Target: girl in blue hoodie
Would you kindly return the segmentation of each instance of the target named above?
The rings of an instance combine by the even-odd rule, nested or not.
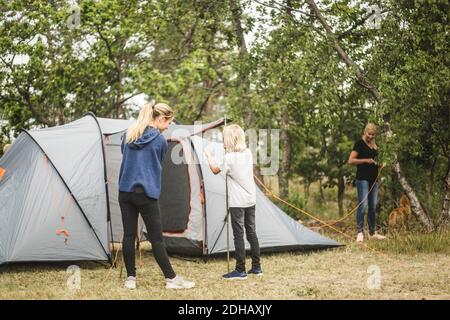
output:
[[[149,104],[143,107],[136,122],[124,134],[121,148],[123,156],[119,176],[119,202],[122,214],[122,219],[124,231],[123,244],[123,254],[127,275],[125,287],[131,289],[136,289],[135,250],[134,245],[136,240],[138,217],[140,213],[144,221],[152,247],[153,254],[166,279],[166,289],[191,288],[195,286],[194,282],[188,281],[175,274],[170,262],[163,242],[161,216],[158,201],[161,190],[161,178],[162,162],[167,150],[167,142],[161,133],[167,129],[173,119],[173,111],[167,104],[159,103],[153,106]]]

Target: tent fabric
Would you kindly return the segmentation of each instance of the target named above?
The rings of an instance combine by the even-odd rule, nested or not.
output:
[[[104,261],[111,260],[110,242],[121,242],[123,234],[120,208],[118,202],[118,177],[122,155],[120,149],[122,135],[133,121],[97,118],[91,113],[81,118],[62,126],[22,132],[5,155],[0,160],[0,166],[4,171],[0,184],[0,264],[21,261],[56,261],[89,260]],[[188,255],[203,256],[224,253],[227,249],[225,219],[225,181],[223,175],[213,175],[203,157],[203,151],[206,147],[211,148],[219,159],[223,156],[223,147],[221,143],[209,141],[205,136],[224,123],[222,119],[203,125],[188,125],[172,124],[164,134],[169,144],[169,151],[164,161],[162,182],[163,194],[160,199],[165,244],[169,252]],[[337,247],[338,243],[306,228],[291,218],[269,200],[263,192],[257,188],[256,227],[262,251],[277,251],[299,249]],[[140,217],[139,228],[141,240],[145,239],[145,227]],[[233,241],[230,241],[230,251],[234,250]],[[61,230],[67,231],[69,236],[64,236]]]
[[[112,239],[116,242],[121,242],[123,238],[123,230],[120,207],[118,200],[119,193],[118,186],[120,167],[122,158],[121,149],[121,139],[124,132],[119,132],[105,137],[105,150],[106,166],[108,175],[107,180],[108,178],[109,199],[111,219]],[[141,217],[139,219],[139,235],[142,236],[144,223]],[[99,122],[101,126],[103,122]],[[121,119],[116,121],[122,121]]]
[[[340,244],[308,229],[290,217],[268,199],[264,193],[257,187],[256,213],[256,228],[261,249],[276,248],[285,247],[291,249],[296,248],[307,248],[311,247],[318,248],[334,247]],[[225,197],[225,179],[221,174],[215,175],[211,172],[205,160],[200,164],[204,173],[204,179],[209,182],[205,186],[206,209],[208,212],[208,228],[207,232],[208,236],[207,240],[210,254],[226,252],[227,248],[227,237],[223,222],[226,216]],[[211,142],[195,135],[192,139],[196,152],[199,153],[208,148],[215,156],[219,162],[223,159],[223,145],[220,143]],[[230,248],[234,251],[234,246],[233,241],[230,241]],[[246,240],[246,248],[249,249],[249,244]],[[198,158],[202,159],[202,155],[198,154]],[[214,213],[210,213],[209,210],[214,210]],[[232,239],[232,233],[229,238]]]
[[[135,120],[130,119],[130,120],[113,119],[97,117],[97,120],[101,129],[102,133],[105,135],[111,135],[113,134],[122,132],[127,129],[130,125],[134,123]]]
[[[103,139],[95,117],[91,116],[87,116],[66,125],[33,131],[29,133],[46,154],[72,193],[74,201],[79,204],[80,208],[99,239],[106,253],[109,245],[108,240],[107,226],[104,222],[107,215],[106,191],[104,177],[104,163],[102,149]]]
[[[63,126],[21,133],[10,149],[0,160],[0,166],[6,169],[6,177],[0,181],[0,263],[22,261],[100,260],[110,260],[106,218],[107,213],[104,182],[101,137],[98,126],[93,117],[85,117],[70,124]],[[69,235],[66,243],[63,236],[55,233],[62,228],[68,229]]]
[[[178,163],[171,161],[171,157],[169,156],[164,158],[163,167],[165,171],[162,177],[162,184],[160,202],[161,212],[171,212],[171,215],[162,215],[162,219],[163,231],[175,233],[181,233],[188,229],[189,217],[191,209],[191,191],[189,171],[188,165],[182,162]],[[181,145],[175,141],[168,142],[168,155],[175,151],[180,157],[184,156]]]
[[[212,174],[203,157],[203,151],[206,147],[213,148],[215,155],[220,159],[223,155],[223,147],[221,143],[217,143],[206,140],[200,134],[209,128],[215,128],[217,123],[222,125],[223,121],[217,121],[212,124],[205,124],[194,129],[195,126],[171,125],[164,135],[170,144],[176,142],[166,156],[163,171],[163,190],[160,202],[165,242],[169,252],[181,254],[197,255],[216,254],[227,251],[226,234],[226,229],[223,222],[226,214],[225,203],[225,182],[223,176]],[[264,193],[257,188],[256,225],[262,251],[273,251],[316,248],[326,248],[340,245],[336,242],[310,230],[291,218],[269,200]],[[175,172],[168,172],[172,169],[166,165],[173,162],[179,163],[182,159],[185,165],[174,170],[185,170],[190,180],[190,201],[191,211],[186,218],[186,194],[180,194],[180,190],[186,186],[186,181],[182,182],[184,187],[180,189],[181,183],[175,179],[166,179]],[[116,164],[108,164],[108,170],[120,163],[120,137],[113,135],[108,143],[108,162],[115,158]],[[121,232],[120,209],[117,202],[111,210],[115,240],[121,238]],[[188,225],[186,230],[173,230],[173,225],[179,226],[187,221]],[[111,184],[117,183],[117,179],[111,179],[110,185],[112,190],[118,189]],[[141,222],[140,229],[145,236],[145,228]],[[234,250],[233,241],[230,241],[230,250]],[[118,198],[114,193],[111,198]],[[116,148],[113,153],[111,146]],[[170,181],[171,186],[165,184]],[[247,241],[245,246],[249,248]]]

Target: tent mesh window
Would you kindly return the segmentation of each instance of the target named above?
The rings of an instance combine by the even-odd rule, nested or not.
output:
[[[182,145],[175,141],[168,141],[168,150],[163,162],[162,177],[162,187],[160,199],[160,204],[162,220],[163,230],[165,232],[179,233],[184,232],[187,228],[189,220],[190,209],[190,185],[188,167],[184,160]]]

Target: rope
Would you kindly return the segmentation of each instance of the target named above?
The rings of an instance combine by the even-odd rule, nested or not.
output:
[[[115,257],[114,257],[112,265],[110,269],[113,269],[111,268],[115,267],[118,255],[119,250],[117,247],[117,250],[115,252]]]
[[[378,182],[378,180],[381,174],[381,170],[385,167],[383,166],[382,166],[379,171],[374,183],[372,185],[369,189],[367,193],[363,199],[358,203],[356,207],[355,207],[341,218],[328,225],[332,226],[344,220],[357,211],[358,208],[366,201],[368,197],[375,185],[375,182]],[[322,225],[316,228],[320,229],[324,227],[324,226],[325,225]]]
[[[60,211],[57,205],[56,211],[60,214],[60,220],[61,228],[57,230],[56,231],[56,235],[63,235],[64,237],[64,242],[66,246],[70,235],[70,233],[65,227],[65,218],[69,211],[72,198],[69,194],[68,196],[68,201],[66,206],[62,214],[60,212]],[[50,189],[50,194],[54,197],[56,193],[55,192],[55,188],[53,183],[52,182],[53,174],[53,170],[50,166],[48,157],[44,154],[45,163],[47,167],[47,174],[48,180],[47,185],[49,185],[51,190]]]
[[[60,215],[61,229],[57,230],[56,233],[58,235],[63,234],[64,236],[64,241],[67,246],[68,239],[70,235],[69,231],[65,228],[65,219],[68,213],[70,208],[71,200],[72,200],[70,196],[68,196],[68,202],[64,211],[63,214]]]
[[[6,171],[4,168],[0,167],[0,181],[1,181]]]
[[[355,241],[354,237],[351,236],[332,226],[334,225],[330,224],[329,224],[319,218],[300,208],[275,195],[272,191],[267,188],[262,181],[260,181],[255,175],[255,180],[263,187],[266,192],[267,195],[279,201],[300,212],[322,223],[324,227],[325,226],[328,227],[336,232],[349,239],[352,241]],[[361,245],[376,253],[378,253],[383,255],[385,254],[373,248],[362,242],[360,242]]]
[[[373,189],[375,185],[375,183],[373,183],[367,193],[361,201],[351,210],[341,218],[331,223],[322,222],[322,220],[302,209],[297,209],[301,212],[313,218],[313,219],[322,223],[323,224],[315,228],[320,229],[324,227],[330,227],[344,220],[354,213],[367,199],[369,195]],[[271,195],[275,196],[263,183],[255,174],[254,176],[255,180],[264,188],[269,195]],[[374,182],[378,182],[378,180],[381,174],[381,170],[382,170],[384,166],[382,166],[379,171],[377,176]]]
[[[109,277],[110,273],[112,270],[116,265],[117,260],[119,251],[119,249],[118,247],[115,251],[115,254],[111,265],[108,269],[108,271],[103,279],[103,284]],[[122,271],[124,263],[123,262],[121,266],[119,278],[121,278],[122,275]],[[122,263],[123,261],[123,254],[122,256]],[[122,239],[122,244],[123,242],[123,237]]]

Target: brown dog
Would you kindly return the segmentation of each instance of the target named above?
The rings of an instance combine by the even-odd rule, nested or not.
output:
[[[409,198],[405,195],[401,195],[403,196],[400,199],[400,207],[397,208],[393,210],[392,211],[389,215],[388,222],[390,228],[395,228],[399,221],[400,221],[403,228],[407,223],[407,221],[410,214],[411,216],[411,207]]]

